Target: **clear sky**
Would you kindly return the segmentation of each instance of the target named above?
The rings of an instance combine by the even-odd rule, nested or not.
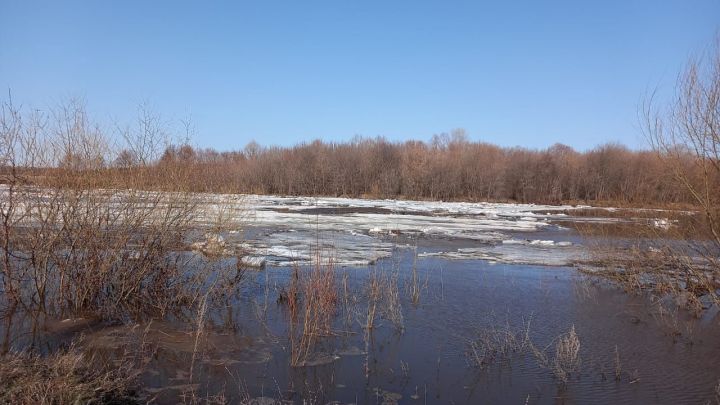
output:
[[[502,145],[542,148],[559,141],[582,150],[614,140],[635,148],[644,146],[637,125],[637,106],[643,95],[658,86],[661,97],[667,96],[688,57],[708,49],[720,29],[720,0],[636,1],[388,1],[196,1],[0,1],[0,86],[3,96],[11,89],[14,100],[43,109],[68,96],[84,96],[94,117],[109,126],[112,120],[129,121],[137,104],[147,100],[170,121],[191,115],[198,132],[192,143],[224,150],[241,148],[253,138],[261,144],[289,145],[314,139],[346,141],[356,135],[382,135],[392,140],[429,139],[432,134],[464,127],[472,138]]]

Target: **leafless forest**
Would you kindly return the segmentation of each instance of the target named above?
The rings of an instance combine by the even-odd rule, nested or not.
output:
[[[382,137],[370,138],[357,137],[349,142],[324,142],[319,140],[290,147],[265,146],[253,141],[241,150],[221,152],[191,146],[190,129],[174,132],[153,111],[140,107],[136,126],[105,130],[90,118],[82,101],[72,100],[45,113],[31,112],[31,108],[4,103],[4,155],[1,168],[5,184],[14,170],[23,172],[28,181],[38,183],[59,177],[66,179],[71,172],[98,185],[122,185],[121,177],[135,177],[134,186],[148,189],[292,195],[304,195],[486,201],[510,201],[526,203],[592,202],[598,204],[645,206],[664,206],[670,204],[693,204],[697,202],[687,186],[702,187],[706,179],[717,185],[717,173],[705,171],[692,145],[677,144],[639,150],[631,150],[621,144],[605,144],[583,153],[561,143],[542,150],[517,147],[511,148],[471,141],[462,128],[434,136],[429,142],[418,141],[392,142]],[[683,167],[683,179],[678,177],[677,166]]]
[[[384,138],[358,138],[345,143],[313,142],[292,147],[262,146],[253,142],[240,151],[222,152],[194,147],[189,144],[168,144],[155,140],[157,148],[163,145],[164,151],[154,159],[141,151],[123,148],[117,153],[112,153],[112,136],[105,136],[103,148],[65,153],[53,164],[36,168],[35,179],[52,177],[56,171],[79,170],[87,176],[103,176],[110,186],[116,176],[133,176],[134,171],[142,167],[145,174],[141,186],[150,189],[183,189],[201,192],[228,192],[291,195],[308,195],[478,201],[482,200],[533,203],[586,202],[641,206],[663,206],[669,204],[693,204],[693,196],[675,175],[675,163],[687,169],[687,181],[700,187],[705,177],[692,150],[673,150],[673,163],[668,162],[669,151],[633,150],[618,144],[606,144],[581,153],[568,146],[557,144],[543,150],[501,147],[481,142],[470,142],[463,129],[433,136],[431,141],[390,142]],[[182,185],[162,175],[169,170],[184,175]],[[77,110],[73,120],[85,117],[82,110]],[[72,130],[83,132],[88,126],[84,123]],[[89,134],[77,132],[77,137],[84,138]]]
[[[446,200],[479,200],[554,203],[566,201],[609,202],[618,204],[655,205],[693,202],[692,197],[676,180],[662,153],[649,150],[634,151],[618,144],[603,145],[586,152],[579,152],[568,146],[557,144],[543,150],[501,147],[481,142],[470,142],[464,130],[433,136],[430,142],[415,141],[391,142],[383,138],[359,138],[343,143],[314,142],[290,147],[264,147],[252,142],[241,151],[223,153],[206,149],[195,149],[188,145],[169,147],[158,161],[158,166],[179,164],[191,168],[192,188],[198,191],[230,191],[266,194],[344,196],[360,196]],[[695,167],[696,156],[689,150],[679,152],[678,157],[687,168]],[[702,172],[690,173],[690,181],[700,181]],[[116,163],[125,165],[129,162],[124,159]]]

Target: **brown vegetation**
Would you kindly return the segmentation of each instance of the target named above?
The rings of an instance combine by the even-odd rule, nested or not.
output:
[[[4,356],[0,362],[0,403],[33,404],[107,403],[141,403],[132,388],[138,374],[137,363],[128,359],[119,360],[113,363],[100,362],[72,348],[46,357],[25,353],[21,354],[11,353]]]
[[[569,331],[558,336],[549,344],[543,348],[539,348],[530,337],[531,318],[527,321],[523,321],[521,328],[516,328],[507,323],[503,325],[478,330],[476,337],[468,341],[466,354],[468,363],[472,366],[482,370],[496,363],[506,363],[515,356],[532,355],[540,367],[549,369],[561,384],[567,384],[572,373],[580,372],[580,340],[573,325]],[[619,379],[619,357],[617,357],[616,374]]]
[[[132,186],[143,189],[295,195],[362,196],[448,200],[484,200],[551,203],[580,201],[629,205],[661,205],[698,202],[692,190],[677,185],[687,183],[696,189],[702,186],[703,167],[691,148],[664,148],[662,157],[672,156],[673,161],[658,158],[657,151],[647,150],[634,151],[617,144],[606,144],[581,153],[568,146],[557,144],[543,150],[501,147],[482,142],[471,142],[462,129],[433,136],[430,142],[413,141],[391,142],[383,138],[357,138],[343,143],[315,141],[290,147],[261,146],[253,141],[240,151],[221,152],[191,147],[188,140],[192,133],[187,123],[184,141],[172,142],[158,117],[146,108],[141,108],[138,128],[120,129],[113,134],[117,142],[105,143],[108,137],[89,121],[81,105],[75,104],[59,109],[50,117],[37,113],[22,113],[7,104],[3,133],[24,132],[36,143],[5,137],[1,150],[17,155],[23,147],[33,151],[19,161],[12,161],[6,156],[0,157],[0,182],[11,186],[19,173],[32,184],[53,185],[59,174],[76,173],[72,181],[62,176],[61,184],[83,184],[90,178],[93,186],[109,188],[126,186],[126,179],[134,179]],[[687,175],[679,179],[670,175],[676,165],[685,168]],[[60,136],[48,141],[48,121],[54,121],[52,130]],[[51,145],[53,156],[37,152]]]
[[[467,355],[469,364],[476,368],[483,369],[497,362],[509,361],[514,354],[522,354],[527,350],[533,351],[534,346],[530,340],[530,321],[523,323],[522,329],[516,330],[513,328],[506,321],[505,325],[478,330],[476,337],[468,342],[468,346]]]
[[[187,172],[178,167],[159,168],[156,164],[163,137],[158,118],[146,113],[135,135],[127,135],[125,143],[134,151],[132,173],[126,168],[110,169],[108,163],[128,153],[118,152],[112,137],[103,133],[89,119],[82,104],[73,101],[45,116],[37,112],[25,113],[8,102],[0,107],[0,316],[8,320],[0,353],[3,399],[16,403],[63,403],[111,401],[125,396],[130,383],[143,364],[135,362],[129,370],[114,359],[89,358],[81,348],[45,356],[36,354],[33,347],[12,347],[15,336],[31,333],[33,341],[51,319],[89,317],[103,322],[134,322],[148,319],[181,318],[204,312],[214,297],[234,291],[239,281],[239,272],[208,265],[208,261],[188,254],[197,222],[204,214],[198,210],[198,198],[184,188]],[[144,186],[160,178],[173,188],[171,194],[143,190]],[[9,325],[16,311],[32,319],[33,325]],[[232,227],[233,221],[225,218],[217,223]]]
[[[295,268],[287,294],[290,313],[290,320],[291,366],[304,366],[313,353],[316,344],[321,337],[331,335],[334,318],[337,312],[338,296],[338,288],[335,278],[335,268],[332,259],[324,259],[317,252],[313,267],[305,269]]]
[[[187,178],[182,170],[150,168],[139,163],[133,176],[117,171],[108,171],[104,163],[113,156],[113,142],[90,122],[81,104],[72,103],[54,112],[52,123],[45,117],[32,115],[28,118],[10,104],[3,105],[0,114],[0,141],[3,145],[0,202],[0,282],[7,307],[20,305],[30,311],[38,310],[53,316],[64,316],[90,312],[105,318],[125,320],[143,315],[163,316],[169,311],[197,304],[201,295],[209,286],[205,282],[208,275],[203,271],[187,271],[191,264],[189,256],[177,253],[187,249],[192,224],[199,216],[196,196],[182,190]],[[128,139],[127,145],[159,145],[157,124],[149,118],[144,120],[137,139]],[[174,193],[138,191],[153,176],[163,177],[175,187]],[[138,162],[151,162],[158,149],[136,148]],[[226,225],[233,222],[223,219]]]
[[[383,138],[357,138],[345,143],[328,143],[320,141],[289,147],[261,147],[254,142],[242,151],[222,152],[195,149],[187,145],[167,148],[157,166],[179,165],[190,169],[188,188],[207,192],[228,191],[248,193],[291,195],[363,196],[444,200],[479,200],[554,203],[566,201],[588,201],[629,205],[661,205],[692,202],[692,196],[667,174],[670,168],[651,151],[634,151],[617,144],[606,144],[586,152],[579,152],[565,145],[558,144],[544,150],[533,150],[522,148],[504,148],[481,142],[470,142],[463,130],[454,130],[451,135],[441,134],[428,143],[418,141],[390,142]],[[688,153],[678,156],[689,166],[693,164],[694,155]],[[163,185],[150,184],[154,189]]]
[[[655,149],[670,168],[673,176],[692,197],[693,201],[699,208],[703,220],[700,226],[679,236],[683,246],[664,245],[661,250],[665,257],[685,279],[685,289],[693,293],[708,293],[716,303],[720,304],[717,290],[720,286],[720,41],[704,61],[692,60],[678,80],[675,100],[664,110],[658,110],[649,102],[645,112],[648,135]],[[688,154],[694,156],[691,165],[682,159]]]
[[[595,238],[595,243],[591,245],[596,256],[605,267],[601,273],[617,281],[629,290],[651,290],[661,297],[669,293],[676,296],[675,304],[698,313],[713,304],[720,304],[720,189],[720,48],[716,48],[705,60],[693,60],[678,80],[675,98],[668,106],[658,107],[651,98],[643,108],[647,135],[661,164],[666,168],[668,175],[683,191],[697,209],[697,215],[686,215],[668,223],[654,224],[644,229],[636,229],[631,235],[632,245],[618,248],[617,242]]]
[[[564,383],[566,383],[571,374],[578,371],[580,366],[580,359],[579,355],[580,347],[580,341],[573,325],[568,332],[560,336],[556,344],[555,356],[553,360],[553,366],[552,370],[556,377]]]

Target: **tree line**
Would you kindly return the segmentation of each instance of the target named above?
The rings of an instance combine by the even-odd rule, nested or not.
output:
[[[318,140],[293,146],[263,146],[253,141],[240,150],[223,152],[191,146],[192,126],[184,122],[184,129],[173,134],[159,115],[141,106],[136,124],[106,132],[90,119],[82,102],[72,101],[46,113],[14,107],[10,102],[3,103],[0,163],[0,182],[7,183],[9,171],[28,173],[24,181],[51,185],[58,179],[106,187],[125,187],[127,178],[134,178],[133,187],[152,189],[211,192],[481,201],[512,201],[526,203],[582,202],[642,205],[656,205],[697,202],[686,183],[718,182],[717,176],[707,178],[693,149],[680,145],[667,149],[632,150],[620,144],[606,144],[582,153],[560,143],[541,150],[519,147],[502,147],[483,142],[471,141],[463,129],[435,135],[427,142],[412,140],[394,143],[382,137],[369,138],[357,137],[345,142],[325,142]],[[684,168],[680,183],[677,174],[678,164]]]
[[[290,195],[310,195],[415,199],[513,201],[526,203],[595,202],[610,202],[632,204],[666,204],[691,202],[692,198],[684,188],[679,187],[666,163],[657,152],[648,150],[635,151],[618,144],[606,144],[585,152],[579,152],[566,145],[556,144],[544,150],[502,147],[482,142],[471,142],[461,129],[447,134],[435,135],[430,142],[413,141],[391,142],[383,138],[356,138],[348,142],[324,142],[319,140],[290,147],[262,147],[253,141],[240,151],[221,153],[211,149],[197,149],[187,145],[168,147],[157,163],[159,167],[171,165],[187,167],[191,172],[192,188],[197,191],[212,192],[216,191]],[[694,156],[689,152],[683,155],[689,168],[693,166]]]

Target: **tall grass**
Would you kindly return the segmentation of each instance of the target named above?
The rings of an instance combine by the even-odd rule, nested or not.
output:
[[[303,366],[313,353],[316,344],[321,337],[331,335],[334,318],[337,312],[338,298],[338,288],[335,277],[335,266],[332,258],[323,259],[318,252],[311,268],[301,269],[296,267],[293,271],[293,275],[289,289],[288,298],[290,313],[291,366]]]

